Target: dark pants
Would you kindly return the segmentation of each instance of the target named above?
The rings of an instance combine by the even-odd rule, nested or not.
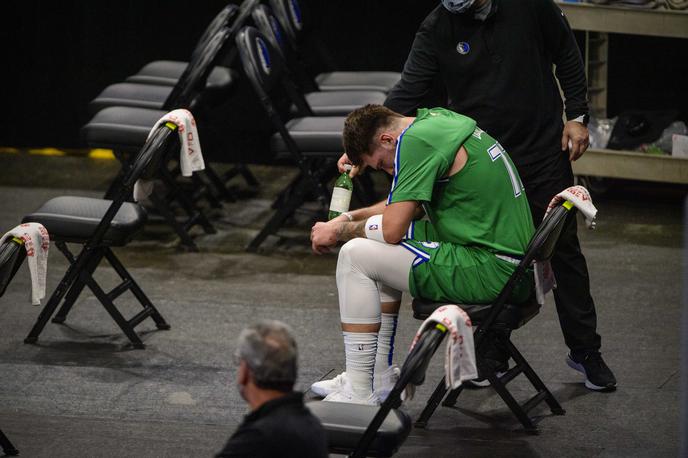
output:
[[[571,214],[567,219],[551,261],[557,284],[554,295],[557,310],[566,345],[570,348],[575,358],[588,352],[599,350],[602,339],[596,331],[597,321],[594,303],[590,293],[589,276],[586,261],[581,251],[577,233],[577,226],[575,214]],[[550,161],[517,167],[526,191],[535,226],[540,224],[549,203],[553,196],[573,184],[573,174],[567,152],[557,152]]]

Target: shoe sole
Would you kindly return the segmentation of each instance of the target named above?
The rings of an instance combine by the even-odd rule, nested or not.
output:
[[[610,392],[616,390],[616,385],[602,386],[596,385],[589,381],[585,370],[582,364],[575,362],[571,358],[567,356],[566,362],[569,367],[583,374],[586,378],[584,383],[586,388],[594,391],[605,392]]]
[[[488,379],[484,379],[480,380],[474,379],[475,380],[470,380],[466,382],[469,385],[478,388],[485,388],[491,386],[491,385]],[[507,372],[498,371],[496,374],[498,378],[500,378]]]

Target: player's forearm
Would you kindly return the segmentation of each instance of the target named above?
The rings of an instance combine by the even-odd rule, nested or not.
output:
[[[348,212],[351,216],[353,221],[357,222],[364,221],[370,217],[374,215],[381,214],[383,213],[386,205],[386,200],[384,200],[379,202],[368,207],[363,208]]]
[[[362,219],[364,220],[349,222],[344,222],[339,225],[336,232],[337,240],[345,242],[359,237],[366,237],[365,231],[365,227],[366,219]]]

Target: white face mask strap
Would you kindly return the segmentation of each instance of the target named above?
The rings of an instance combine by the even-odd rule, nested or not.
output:
[[[378,214],[368,218],[365,224],[365,230],[366,238],[384,243],[385,242],[383,234],[383,214]]]

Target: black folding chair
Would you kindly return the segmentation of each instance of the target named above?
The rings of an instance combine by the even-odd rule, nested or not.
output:
[[[563,415],[565,411],[510,339],[510,332],[521,327],[539,313],[540,306],[533,295],[527,303],[517,304],[509,302],[511,294],[535,261],[543,262],[549,260],[553,254],[559,237],[567,217],[575,217],[572,204],[566,201],[551,211],[537,229],[529,244],[523,259],[508,280],[496,299],[492,304],[458,304],[469,316],[476,329],[474,333],[474,341],[478,366],[481,373],[504,401],[528,433],[537,433],[536,419],[529,416],[528,412],[544,401],[554,415]],[[483,364],[483,350],[487,344],[505,344],[509,356],[517,364],[500,376],[490,364]],[[520,404],[505,386],[517,376],[523,372],[537,393],[524,402]],[[427,402],[426,406],[414,425],[423,429],[447,392],[442,380]],[[439,307],[446,304],[427,301],[417,298],[412,303],[415,318],[423,320],[429,316]],[[454,406],[465,385],[463,385],[449,393],[442,404],[446,406]],[[488,342],[495,339],[502,339],[506,342]]]
[[[144,344],[134,328],[150,316],[158,329],[168,330],[171,328],[113,252],[112,247],[125,246],[143,226],[146,221],[146,212],[139,204],[126,202],[138,178],[150,179],[160,171],[160,165],[172,151],[179,148],[177,126],[172,123],[165,123],[159,127],[145,144],[122,180],[122,186],[114,192],[113,200],[66,196],[56,197],[43,204],[39,209],[23,218],[23,222],[39,222],[46,228],[55,244],[68,260],[70,266],[41,312],[35,324],[26,338],[24,343],[34,343],[61,302],[61,307],[52,322],[63,323],[76,300],[87,285],[131,342],[134,348],[145,348]],[[110,291],[105,292],[94,279],[92,275],[103,259],[107,260],[123,281]],[[114,303],[115,299],[128,290],[136,297],[143,309],[130,319],[125,319]],[[83,246],[76,258],[67,247],[67,243],[75,243]]]
[[[13,237],[0,245],[0,296],[1,298],[12,279],[21,265],[26,256],[26,252],[23,246],[23,240]],[[14,446],[6,435],[0,429],[0,447],[5,455],[10,456],[18,455],[19,451]]]
[[[354,91],[369,90],[387,92],[400,80],[401,74],[397,72],[385,71],[336,71],[324,72],[313,76],[307,64],[300,51],[301,46],[300,42],[305,38],[307,26],[299,0],[269,0],[275,14],[285,31],[286,39],[298,63],[295,68],[298,72],[299,81],[306,90],[334,91],[350,90]],[[323,48],[322,40],[313,40],[315,49],[320,51],[321,61],[326,61],[331,53]]]
[[[19,454],[19,452],[10,441],[8,437],[0,429],[0,447],[6,456],[15,456]]]
[[[307,93],[295,83],[299,98],[303,99],[302,104],[306,104],[309,108],[309,113],[299,113],[303,116],[309,115],[322,116],[345,116],[355,109],[368,104],[383,104],[386,98],[386,94],[378,90],[342,90],[322,91],[316,90]],[[295,57],[287,42],[286,34],[280,23],[269,6],[263,4],[255,7],[252,13],[253,21],[261,33],[267,37],[275,50],[280,53],[285,64],[285,72],[292,81],[296,82],[293,69]],[[299,114],[295,109],[293,114]]]
[[[309,106],[301,106],[302,101],[295,86],[286,73],[284,63],[279,53],[275,51],[267,38],[254,27],[244,27],[237,36],[236,41],[244,70],[269,118],[277,132],[271,139],[271,150],[277,156],[287,156],[300,168],[300,174],[280,194],[273,207],[276,211],[260,232],[250,243],[247,249],[254,252],[268,235],[276,233],[286,220],[311,196],[315,196],[323,210],[326,208],[330,195],[325,186],[337,173],[335,164],[341,153],[341,135],[345,117],[324,117],[304,116],[290,119],[290,108],[293,103],[297,104],[300,113],[309,113]]]
[[[160,176],[168,192],[164,198],[153,202],[156,208],[177,234],[184,245],[193,250],[198,250],[188,231],[198,223],[206,233],[215,233],[214,227],[198,204],[199,199],[206,198],[216,206],[220,205],[213,196],[218,195],[228,200],[234,199],[222,180],[208,163],[203,172],[192,178],[193,187],[190,191],[182,187],[178,182],[180,173],[178,168],[170,170],[167,161],[161,164]],[[82,129],[82,136],[90,147],[113,149],[123,165],[118,176],[105,194],[105,198],[111,198],[121,186],[122,180],[134,156],[130,153],[138,151],[145,142],[149,131],[158,119],[164,115],[167,111],[130,107],[109,107],[98,112]],[[197,97],[200,92],[198,88],[203,87],[214,62],[222,52],[232,33],[231,28],[223,27],[206,42],[203,52],[197,54],[173,89],[165,106],[185,107],[196,106]],[[182,221],[178,221],[173,207],[181,208],[187,216]]]
[[[400,447],[410,432],[411,420],[407,413],[399,409],[402,402],[401,397],[403,391],[410,382],[417,386],[423,383],[429,362],[447,333],[447,327],[437,322],[434,327],[430,328],[423,332],[418,341],[407,357],[401,369],[399,378],[387,398],[379,407],[367,405],[334,402],[316,401],[310,402],[306,405],[320,420],[328,435],[330,453],[348,454],[352,457],[363,457],[367,456],[382,457],[392,456]]]

